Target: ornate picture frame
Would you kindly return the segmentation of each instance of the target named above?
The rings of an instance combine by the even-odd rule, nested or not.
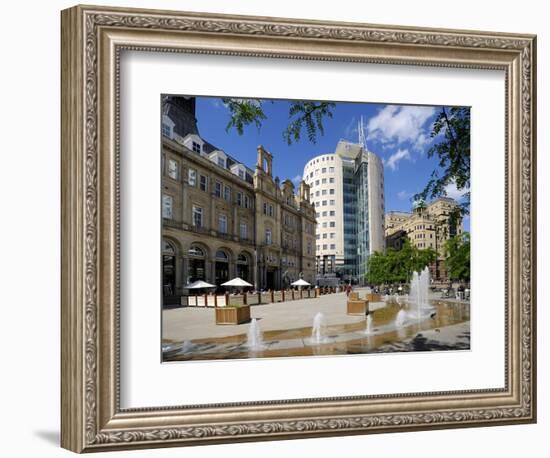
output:
[[[536,36],[528,35],[390,26],[87,6],[78,6],[62,11],[62,337],[62,405],[61,446],[76,452],[83,452],[263,440],[526,423],[536,422]],[[127,409],[120,407],[119,296],[120,267],[119,262],[119,189],[120,55],[124,50],[229,55],[255,57],[497,70],[505,71],[506,220],[505,225],[505,388],[493,389],[275,401]]]

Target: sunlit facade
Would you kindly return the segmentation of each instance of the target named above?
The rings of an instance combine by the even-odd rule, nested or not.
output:
[[[303,179],[311,187],[311,199],[315,206],[317,222],[316,231],[316,261],[317,283],[322,284],[334,284],[344,282],[363,283],[369,254],[375,251],[384,251],[384,188],[383,165],[380,159],[361,144],[341,141],[337,145],[335,153],[320,155],[310,160],[305,166]]]

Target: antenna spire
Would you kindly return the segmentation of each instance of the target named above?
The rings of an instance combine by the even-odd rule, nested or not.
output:
[[[363,147],[366,150],[368,150],[366,141],[366,137],[364,121],[363,117],[362,115],[358,123],[358,132],[359,142]]]

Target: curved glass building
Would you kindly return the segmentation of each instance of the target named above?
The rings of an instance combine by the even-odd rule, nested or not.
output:
[[[363,144],[340,140],[334,153],[319,155],[309,161],[304,168],[303,180],[311,187],[311,199],[315,206],[317,222],[316,231],[316,280],[319,285],[332,285],[342,282],[350,282],[363,285],[367,266],[368,257],[372,252],[384,250],[384,186],[383,165],[379,157],[365,148]]]

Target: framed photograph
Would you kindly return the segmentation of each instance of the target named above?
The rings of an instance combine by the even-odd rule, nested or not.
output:
[[[62,11],[62,447],[81,452],[536,422],[536,70],[536,36],[528,35],[85,6],[78,6]]]

